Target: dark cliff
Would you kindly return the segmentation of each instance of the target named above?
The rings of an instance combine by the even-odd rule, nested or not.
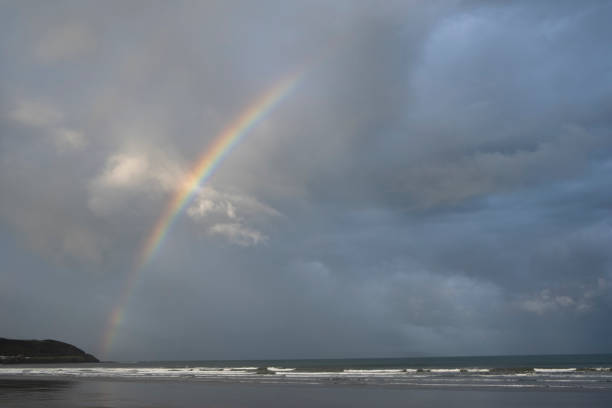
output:
[[[97,358],[70,344],[54,340],[21,340],[0,338],[0,364],[33,363],[65,363],[88,362],[100,362]]]

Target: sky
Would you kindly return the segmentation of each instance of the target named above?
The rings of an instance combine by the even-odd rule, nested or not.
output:
[[[307,358],[612,352],[612,92],[612,4],[607,1],[229,1],[21,1],[0,3],[0,337],[64,340],[108,360]],[[160,245],[142,265],[138,262],[143,246],[171,200],[218,136],[268,91],[293,74],[296,84],[239,139],[177,214]]]

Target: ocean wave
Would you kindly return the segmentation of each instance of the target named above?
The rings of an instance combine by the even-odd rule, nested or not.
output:
[[[568,374],[575,375],[582,374],[603,375],[610,376],[611,370],[605,367],[584,369],[570,368],[521,368],[511,369],[465,368],[438,368],[418,369],[414,368],[400,369],[345,369],[341,371],[329,370],[305,371],[294,368],[271,367],[261,368],[250,366],[243,367],[187,367],[183,368],[155,367],[21,367],[0,367],[0,375],[58,375],[95,376],[99,375],[118,376],[167,376],[171,377],[184,375],[209,376],[253,375],[263,370],[288,375],[292,375],[305,377],[310,376],[370,376],[375,377],[389,375],[401,376],[417,374],[426,375],[451,374],[470,374],[474,373],[485,374],[492,376],[519,376],[544,374]]]
[[[76,366],[57,367],[39,366],[34,367],[0,366],[0,377],[47,377],[76,379],[155,380],[226,382],[307,384],[353,384],[386,385],[458,387],[465,386],[500,387],[570,387],[581,388],[586,387],[612,389],[612,372],[606,367],[584,369],[578,368],[517,368],[495,369],[474,367],[464,368],[349,368],[342,369],[337,367],[303,370],[299,368],[270,366],[257,367],[253,366],[229,367],[196,366],[192,367]]]
[[[577,368],[534,368],[533,371],[537,373],[564,373],[575,372]]]

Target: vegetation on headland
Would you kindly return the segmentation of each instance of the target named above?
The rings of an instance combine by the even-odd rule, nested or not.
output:
[[[97,358],[68,343],[55,340],[24,340],[0,338],[0,364],[15,364],[26,363],[30,364],[49,363],[73,363],[100,362]]]

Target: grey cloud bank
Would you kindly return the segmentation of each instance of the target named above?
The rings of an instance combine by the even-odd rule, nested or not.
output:
[[[206,3],[38,2],[4,3],[0,16],[0,251],[3,261],[0,277],[0,326],[5,337],[57,338],[94,352],[99,349],[108,316],[117,303],[141,244],[191,165],[230,121],[280,78],[301,68],[307,71],[297,88],[231,152],[178,218],[151,263],[142,270],[107,359],[141,359],[399,356],[409,353],[460,354],[611,352],[612,272],[611,162],[612,55],[609,51],[611,5],[605,1],[563,2],[384,2],[210,2]]]

